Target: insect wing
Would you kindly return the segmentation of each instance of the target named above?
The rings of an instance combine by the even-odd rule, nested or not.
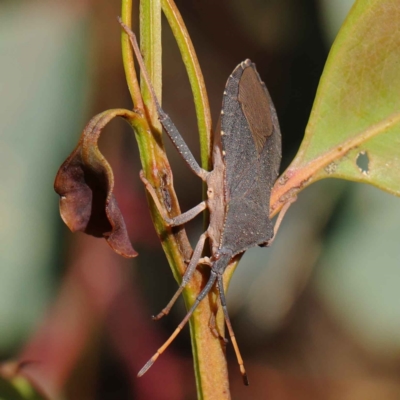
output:
[[[250,247],[267,242],[273,235],[273,227],[269,217],[269,209],[271,189],[278,175],[281,156],[281,137],[278,120],[274,106],[265,85],[260,79],[254,64],[247,60],[237,67],[229,78],[225,89],[221,117],[221,136],[225,165],[225,191],[227,210],[221,246],[231,249],[235,255]]]

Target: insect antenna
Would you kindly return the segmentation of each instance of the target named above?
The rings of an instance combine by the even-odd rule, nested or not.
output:
[[[136,36],[127,25],[123,23],[121,17],[117,17],[120,24],[129,37],[132,46],[134,51],[142,73],[147,86],[150,92],[153,101],[158,109],[161,108],[160,104],[156,96],[153,86],[151,82],[141,54],[137,41]]]
[[[244,383],[247,387],[249,384],[249,382],[242,357],[235,337],[228,313],[224,291],[222,275],[218,275],[218,279],[217,283],[218,285],[219,293],[221,304],[223,311],[226,324],[232,344],[233,345],[237,360]]]
[[[172,334],[167,340],[148,361],[139,372],[137,376],[139,377],[143,376],[154,363],[158,358],[168,347],[183,328],[188,321],[202,299],[209,293],[215,282],[217,278],[216,272],[211,271],[210,277],[207,283],[196,299],[194,303],[184,318]]]
[[[184,140],[176,127],[168,115],[162,109],[156,95],[145,66],[135,35],[128,26],[123,23],[120,17],[118,17],[118,21],[128,36],[135,54],[145,81],[157,110],[158,118],[175,147],[192,171],[204,181],[205,181],[208,174],[207,171],[200,167]]]

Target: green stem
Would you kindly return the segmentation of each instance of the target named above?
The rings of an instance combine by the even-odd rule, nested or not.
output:
[[[161,27],[161,7],[160,0],[142,0],[140,3],[140,46],[146,68],[155,91],[157,97],[161,104],[162,78],[162,62]],[[151,125],[161,137],[162,129],[155,106],[152,100],[151,94],[141,73],[141,87],[143,100],[149,116]]]
[[[190,320],[190,327],[198,396],[199,399],[230,399],[227,369],[224,347],[219,338],[215,337],[209,327],[210,315],[216,311],[217,295],[215,291],[201,302]],[[171,209],[169,215],[174,216],[180,213],[178,202],[172,184],[172,176],[161,138],[161,131],[156,112],[146,85],[141,85],[145,114],[145,122],[131,121],[138,142],[141,160],[146,177],[156,190],[162,205],[164,202],[163,194],[167,188]],[[202,76],[195,53],[182,20],[173,2],[161,0],[168,18],[174,30],[188,73],[194,95],[201,139],[202,155],[202,165],[206,168],[210,168],[211,140],[211,121],[207,97]],[[140,4],[140,30],[141,48],[147,69],[156,91],[158,97],[161,98],[161,29],[160,0],[142,0]],[[190,258],[192,251],[184,229],[172,232],[165,224],[154,205],[153,201],[149,198],[150,212],[175,278],[179,283],[186,268],[184,261]],[[183,294],[187,308],[191,306],[203,287],[209,271],[198,269]],[[224,331],[224,322],[222,312],[218,310],[216,321],[216,327],[222,336]],[[133,75],[124,61],[128,82]],[[123,6],[131,2],[123,0]]]
[[[145,85],[142,86],[142,92],[137,84],[136,73],[130,69],[132,62],[126,63],[124,59],[125,70],[128,86],[134,88],[133,97],[139,97],[142,105],[141,111],[145,117],[139,124],[137,120],[130,121],[136,135],[141,162],[145,175],[152,185],[158,189],[163,186],[162,190],[157,190],[162,205],[164,203],[163,194],[168,196],[171,215],[180,215],[180,210],[176,195],[172,185],[172,178],[171,169],[166,156],[161,137],[161,128]],[[157,1],[143,0],[140,6],[140,15],[141,27],[148,27],[141,30],[141,40],[146,51],[154,51],[154,54],[144,54],[149,74],[152,78],[157,92],[161,91],[161,45],[160,41],[161,29],[161,8]],[[148,196],[150,212],[155,226],[175,278],[180,279],[186,267],[184,260],[190,258],[192,250],[184,229],[174,233],[166,227],[163,219],[159,214],[152,200]],[[131,0],[122,0],[122,10],[123,22],[131,22],[132,4]],[[132,54],[131,47],[123,40],[123,54]],[[158,78],[154,77],[157,70]],[[153,27],[147,28],[153,23]],[[134,104],[140,104],[137,100]]]
[[[183,20],[173,0],[161,0],[162,8],[176,40],[181,53],[182,58],[186,68],[193,94],[197,118],[200,141],[201,162],[203,169],[210,170],[212,167],[211,160],[212,138],[212,125],[210,109],[204,80],[194,47],[191,41],[190,37]]]
[[[190,320],[190,330],[196,380],[198,399],[230,399],[228,373],[224,349],[219,339],[212,334],[209,325],[210,316],[215,310],[218,303],[217,295],[215,292],[201,302]],[[203,168],[208,170],[212,168],[211,150],[212,146],[212,125],[208,99],[203,77],[195,51],[188,32],[181,16],[173,0],[161,0],[162,7],[177,42],[189,79],[194,99],[200,139],[201,161]],[[183,293],[187,309],[191,306],[205,283],[201,281],[202,273],[196,273],[188,289]],[[227,289],[237,263],[236,259],[230,266],[224,275],[224,284]],[[220,309],[216,318],[216,326],[222,336],[224,332],[224,319]],[[205,184],[202,191],[205,195]],[[206,215],[206,223],[208,219]]]
[[[133,102],[134,108],[142,110],[144,109],[142,98],[140,94],[140,90],[135,70],[133,53],[128,35],[122,29],[121,34],[121,38],[122,56],[125,73],[129,91]],[[130,29],[132,25],[132,0],[122,0],[121,11],[121,20],[125,23]]]

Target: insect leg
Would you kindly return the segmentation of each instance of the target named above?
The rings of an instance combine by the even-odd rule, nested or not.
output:
[[[166,349],[169,345],[175,338],[183,328],[188,321],[200,302],[209,292],[213,286],[217,277],[216,272],[212,271],[210,277],[206,285],[200,293],[196,299],[193,305],[184,318],[170,337],[157,351],[144,366],[138,373],[138,377],[141,377],[153,364],[157,359]]]
[[[179,215],[173,218],[169,218],[162,206],[156,194],[155,190],[148,180],[144,176],[143,171],[140,171],[140,178],[144,184],[146,188],[150,194],[159,212],[162,216],[168,226],[172,227],[181,225],[191,220],[207,208],[207,203],[204,201],[199,204],[186,212]]]
[[[183,276],[182,281],[178,289],[170,301],[164,309],[157,315],[153,316],[153,320],[158,320],[169,313],[172,307],[190,280],[199,262],[204,246],[205,241],[208,236],[207,231],[201,235],[199,240],[195,248],[190,262]]]
[[[216,325],[216,315],[218,311],[218,302],[212,310],[211,310],[209,322],[208,324],[211,331],[214,336],[215,337],[219,339],[225,343],[228,343],[228,340],[218,332]]]
[[[211,331],[216,338],[220,338],[220,335],[217,329],[216,328],[216,317],[217,308],[215,307],[216,309],[212,310],[211,311],[208,325]]]
[[[249,384],[248,378],[244,367],[244,363],[242,358],[240,352],[233,330],[228,313],[224,291],[222,274],[218,274],[218,281],[217,281],[219,292],[221,304],[224,314],[226,324],[236,355],[244,383],[247,387]]]
[[[220,335],[216,327],[216,315],[218,311],[218,303],[215,303],[212,307],[208,324],[211,331],[216,338],[218,338],[226,343],[228,343],[227,342],[226,338]],[[203,257],[198,260],[198,264],[202,264],[211,267],[213,266],[213,263],[209,257]]]
[[[134,33],[124,24],[120,18],[118,18],[120,24],[128,35],[144,78],[148,87],[157,110],[159,121],[160,121],[175,147],[186,162],[192,171],[205,182],[208,172],[201,168],[194,157],[181,135],[169,116],[163,111],[157,98],[149,77]]]

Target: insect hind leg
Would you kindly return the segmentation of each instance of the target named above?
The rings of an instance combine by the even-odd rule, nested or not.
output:
[[[212,288],[217,278],[217,275],[215,271],[211,271],[210,277],[208,281],[203,289],[198,296],[190,309],[184,318],[169,338],[157,351],[148,361],[144,366],[139,372],[137,376],[139,377],[143,376],[154,363],[158,358],[168,347],[183,328],[186,324],[199,304],[210,291]]]
[[[247,374],[245,370],[244,364],[235,336],[230,320],[227,308],[225,295],[224,291],[223,280],[222,274],[218,274],[217,282],[221,304],[223,311],[226,324],[231,341],[234,348],[239,366],[242,376],[244,384],[247,386],[249,385]]]
[[[157,315],[153,316],[153,320],[158,320],[169,313],[172,307],[190,280],[198,264],[204,247],[205,241],[208,237],[208,233],[206,232],[201,235],[193,253],[191,260],[183,276],[182,281],[178,289],[170,301],[164,309]]]

